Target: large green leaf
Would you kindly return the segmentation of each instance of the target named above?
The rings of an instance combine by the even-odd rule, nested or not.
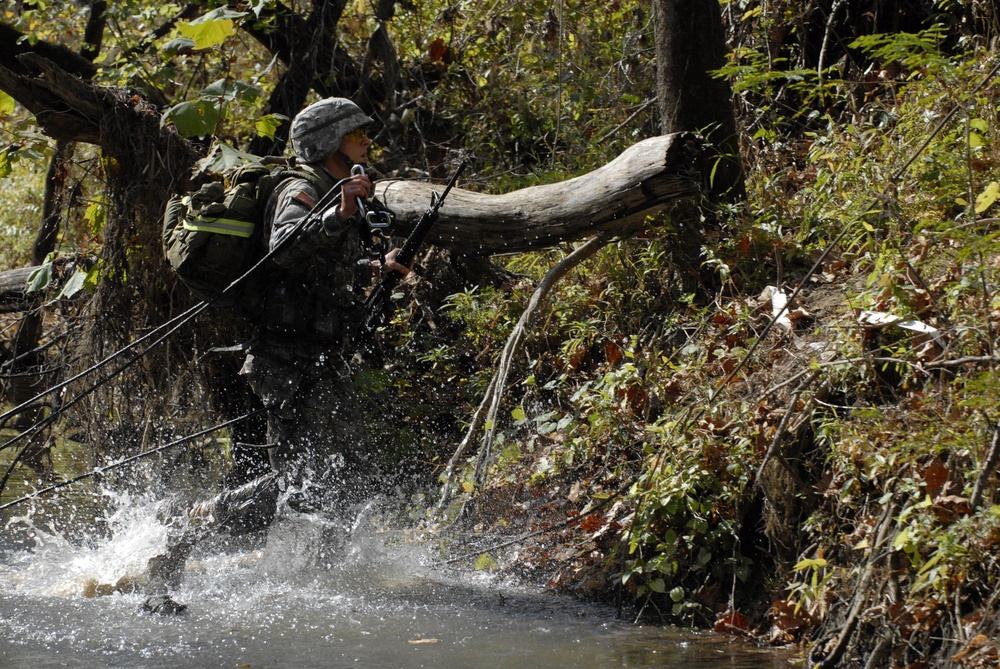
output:
[[[977,196],[975,204],[975,210],[977,214],[982,213],[991,207],[1000,197],[1000,183],[993,181]]]
[[[255,129],[258,134],[269,139],[274,139],[275,133],[282,123],[288,120],[287,116],[280,114],[269,114],[258,118],[255,122]]]
[[[248,163],[260,161],[260,157],[249,153],[240,151],[223,143],[218,143],[214,149],[210,151],[208,155],[197,163],[196,168],[199,173],[221,173],[228,169],[240,166]]]
[[[226,8],[218,8],[195,20],[178,24],[178,30],[184,36],[194,41],[196,49],[205,49],[222,44],[235,32],[235,25],[234,18],[241,18],[247,14],[240,12],[235,12]]]
[[[162,123],[171,122],[183,137],[202,137],[213,133],[219,121],[219,112],[217,106],[209,100],[202,99],[193,101],[183,102],[167,110],[162,117]]]
[[[50,285],[53,277],[51,262],[46,262],[31,273],[28,278],[27,283],[27,293],[35,293],[44,290]]]
[[[13,112],[15,108],[15,101],[13,97],[1,90],[0,91],[0,116],[4,116]]]
[[[93,281],[90,272],[78,268],[66,282],[59,293],[59,297],[64,298],[72,298],[82,291],[92,292],[93,288]]]
[[[261,91],[259,87],[237,81],[229,81],[225,79],[219,79],[208,86],[201,91],[202,97],[211,97],[222,98],[228,100],[240,100],[251,103],[255,101],[260,97]]]

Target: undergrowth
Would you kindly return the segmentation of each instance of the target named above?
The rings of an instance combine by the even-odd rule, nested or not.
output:
[[[616,523],[620,538],[600,554],[601,564],[643,612],[758,635],[773,642],[813,641],[813,659],[843,661],[877,650],[914,661],[944,652],[960,653],[995,606],[1000,512],[993,494],[1000,418],[996,411],[997,277],[1000,143],[995,62],[982,50],[960,57],[944,54],[933,31],[923,35],[866,40],[855,45],[873,58],[902,65],[899,77],[858,88],[843,80],[823,92],[845,97],[807,124],[784,171],[771,170],[767,131],[757,138],[761,165],[747,164],[750,195],[745,204],[726,210],[724,235],[705,249],[705,260],[720,272],[723,287],[707,307],[668,293],[669,227],[611,245],[560,285],[543,324],[532,333],[517,381],[508,393],[504,428],[511,436],[492,485],[512,492],[559,481],[590,486],[574,513],[598,510],[605,520],[588,526],[595,536]],[[501,340],[497,322],[455,308],[471,346]],[[773,301],[763,294],[768,286],[794,296],[789,329],[770,324]],[[838,646],[832,634],[846,620],[862,631]],[[849,619],[851,602],[863,597],[864,623]],[[456,306],[476,297],[470,294],[452,299]],[[609,498],[625,503],[609,512]]]

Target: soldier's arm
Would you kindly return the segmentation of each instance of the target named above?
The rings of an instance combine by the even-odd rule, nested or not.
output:
[[[283,247],[273,258],[274,262],[281,267],[294,267],[306,260],[319,249],[336,246],[350,223],[330,215],[316,217],[300,230],[298,230],[304,220],[311,212],[320,196],[312,185],[308,181],[296,179],[275,192],[269,205],[269,212],[272,212],[269,247],[272,251],[277,247],[290,235],[295,233],[297,238]]]

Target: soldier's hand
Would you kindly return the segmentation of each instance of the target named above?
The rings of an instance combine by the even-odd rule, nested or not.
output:
[[[399,248],[395,248],[387,253],[385,257],[385,267],[388,272],[394,270],[398,272],[405,278],[410,273],[411,269],[394,260],[400,250]]]
[[[371,189],[371,182],[369,178],[366,174],[356,174],[345,181],[342,187],[342,196],[338,209],[340,220],[345,220],[351,218],[358,211],[357,202],[357,198],[366,199]]]

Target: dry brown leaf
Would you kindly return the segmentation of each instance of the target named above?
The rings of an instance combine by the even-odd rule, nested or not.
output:
[[[732,611],[721,614],[714,623],[713,631],[717,633],[726,634],[737,636],[750,636],[749,627],[749,620],[745,615],[737,611]]]
[[[950,473],[941,458],[934,458],[921,472],[921,477],[925,484],[927,493],[932,499],[938,496],[949,477]]]
[[[780,630],[788,632],[809,626],[814,622],[811,616],[801,606],[796,612],[796,603],[789,600],[777,600],[772,605],[772,618],[774,626]]]

